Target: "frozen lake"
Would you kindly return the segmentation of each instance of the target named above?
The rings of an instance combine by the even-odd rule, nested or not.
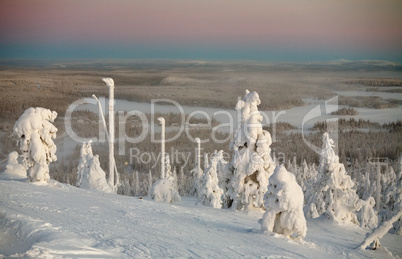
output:
[[[360,108],[353,108],[360,113],[355,116],[348,116],[330,115],[330,113],[338,108],[343,108],[348,106],[326,105],[324,100],[303,99],[307,105],[283,110],[273,111],[260,111],[264,117],[263,124],[269,124],[279,122],[286,122],[291,124],[299,129],[307,130],[312,127],[315,122],[339,118],[351,118],[369,120],[373,122],[377,122],[382,124],[402,119],[402,106],[395,108],[382,109]],[[142,103],[124,100],[115,100],[115,112],[122,111],[147,114],[158,113],[166,114],[169,113],[181,113],[197,117],[214,118],[221,123],[220,131],[225,129],[230,126],[224,127],[224,125],[236,125],[239,114],[235,109],[227,109],[204,107],[183,106],[175,102],[169,105],[165,102]],[[75,108],[81,110],[88,110],[98,114],[98,104],[84,104]],[[103,107],[107,107],[108,100],[104,98],[100,99]],[[400,94],[391,94],[397,98],[401,98]],[[370,92],[359,92],[358,96],[362,93],[372,93]],[[353,92],[348,92],[352,97]],[[381,94],[389,94],[387,93],[378,93]]]

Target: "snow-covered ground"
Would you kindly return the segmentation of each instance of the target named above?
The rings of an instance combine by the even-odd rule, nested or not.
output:
[[[301,244],[278,235],[274,236],[261,233],[258,219],[262,217],[264,211],[238,212],[195,205],[195,198],[184,198],[181,203],[173,204],[159,203],[146,198],[141,200],[136,197],[123,196],[82,189],[52,181],[47,185],[38,185],[20,181],[0,180],[0,255],[34,258],[72,257],[77,258],[152,258],[171,257],[192,258],[196,257],[209,258],[347,258],[388,258],[392,256],[402,256],[402,236],[387,234],[381,241],[383,247],[375,251],[354,249],[363,241],[367,231],[355,225],[338,225],[321,218],[307,220],[307,236]]]

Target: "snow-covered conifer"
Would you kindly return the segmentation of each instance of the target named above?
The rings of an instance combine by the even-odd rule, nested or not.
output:
[[[217,165],[220,159],[220,156],[216,151],[212,157],[211,156],[210,167],[206,171],[203,177],[202,184],[200,191],[200,197],[199,202],[204,205],[211,206],[215,208],[222,208],[222,198],[223,190],[219,186],[219,180],[217,174]]]
[[[270,155],[271,150],[270,146],[272,142],[271,137],[269,132],[262,129],[262,123],[263,117],[258,110],[257,106],[261,103],[257,92],[250,92],[247,90],[244,98],[237,102],[236,109],[240,115],[239,118],[237,130],[235,131],[234,138],[230,145],[230,149],[233,150],[233,157],[229,167],[231,174],[230,187],[226,194],[231,200],[228,204],[233,208],[239,210],[243,208],[247,209],[250,206],[262,207],[264,194],[267,191],[268,179],[272,174],[275,166]]]
[[[152,177],[152,173],[150,169],[148,175],[148,196],[151,197],[151,191],[153,183]]]
[[[139,174],[137,170],[134,173],[135,188],[134,193],[135,196],[140,196],[141,193],[140,186]]]
[[[325,214],[330,219],[337,221],[350,221],[356,224],[359,223],[357,219],[356,212],[359,211],[364,202],[359,198],[354,187],[354,183],[349,175],[347,175],[343,164],[339,163],[339,159],[333,150],[333,142],[329,137],[327,133],[324,133],[323,138],[323,146],[320,159],[319,170],[319,180],[313,185],[312,195],[310,196],[304,209],[306,216],[321,215]],[[317,213],[310,211],[314,206],[311,206],[314,202]]]
[[[200,145],[201,143],[199,138],[194,139],[196,140],[197,146],[195,154],[196,154],[195,161],[195,167],[190,171],[190,175],[194,178],[193,179],[191,195],[193,195],[199,198],[199,194],[201,187],[201,183],[203,175],[203,171],[201,168],[201,149]],[[205,155],[204,153],[204,167],[205,165]]]
[[[363,205],[360,210],[358,214],[358,217],[360,224],[361,227],[373,229],[377,227],[378,225],[378,217],[376,211],[374,210],[375,202],[374,197],[370,197],[366,200],[365,200]]]
[[[23,156],[23,166],[27,169],[28,177],[31,182],[46,182],[50,179],[49,172],[49,164],[52,162],[57,160],[56,154],[56,146],[53,141],[56,137],[57,128],[52,124],[57,116],[57,113],[44,108],[39,107],[35,108],[32,107],[25,110],[23,114],[19,118],[15,124],[13,130],[18,137],[18,143]]]
[[[302,189],[297,183],[294,175],[286,170],[285,166],[281,165],[276,168],[273,174],[269,179],[269,183],[268,190],[265,194],[264,203],[266,210],[260,222],[262,231],[266,231],[273,232],[285,235],[287,237],[298,237],[302,238],[306,236],[307,227],[306,226],[306,220],[303,213],[303,209],[304,199]]]
[[[181,198],[175,186],[175,180],[171,171],[170,160],[168,155],[167,154],[164,160],[165,160],[164,166],[165,168],[164,173],[160,175],[165,175],[165,178],[163,178],[157,181],[152,185],[151,192],[151,198],[156,201],[163,202],[171,203],[180,202]]]
[[[106,175],[102,168],[100,167],[99,156],[97,155],[94,156],[92,151],[91,140],[87,143],[83,143],[80,154],[81,156],[79,164],[77,168],[77,181],[76,185],[81,188],[90,189],[95,189],[104,192],[108,193],[112,193],[113,189],[109,185],[106,180]]]

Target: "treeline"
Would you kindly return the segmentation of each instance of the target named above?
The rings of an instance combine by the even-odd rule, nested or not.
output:
[[[402,80],[396,79],[376,78],[371,78],[373,79],[367,78],[369,79],[361,79],[347,80],[343,81],[344,84],[353,85],[355,84],[367,86],[385,87],[394,86],[402,86]]]
[[[392,101],[385,100],[381,97],[377,96],[354,96],[352,97],[348,96],[344,96],[340,95],[338,101],[339,101],[339,105],[346,105],[352,107],[363,107],[377,109],[393,108],[398,107],[398,104],[397,104],[391,100]]]
[[[357,112],[359,111],[357,111],[353,108],[342,108],[335,111],[330,114],[333,115],[347,115],[352,116],[360,114]]]
[[[338,126],[338,130],[346,130],[355,129],[353,130],[362,129],[380,129],[385,128],[385,126],[381,126],[380,124],[376,122],[372,122],[369,120],[359,119],[357,120],[353,118],[346,119],[340,118],[335,122]],[[328,129],[328,122],[326,121],[320,121],[315,123],[314,124],[312,128],[311,127],[312,130],[327,131]]]

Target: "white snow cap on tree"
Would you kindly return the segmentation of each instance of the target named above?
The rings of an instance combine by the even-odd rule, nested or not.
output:
[[[36,108],[31,107],[24,111],[24,112],[17,121],[14,126],[13,132],[19,137],[18,143],[23,156],[23,164],[27,170],[29,180],[32,182],[46,182],[50,179],[49,172],[49,164],[52,162],[57,160],[56,154],[56,146],[53,141],[56,137],[57,128],[52,123],[57,116],[57,113],[48,109],[38,107]]]
[[[109,186],[106,180],[106,174],[100,166],[99,157],[98,155],[93,155],[91,144],[92,140],[87,143],[83,143],[81,150],[81,156],[79,164],[77,168],[77,186],[81,188],[90,189],[95,189],[103,192],[110,193],[114,192],[110,186]]]
[[[279,234],[283,234],[287,237],[305,238],[307,229],[306,224],[306,220],[303,213],[304,196],[301,187],[297,184],[295,176],[291,173],[287,171],[283,165],[276,168],[273,174],[269,179],[268,191],[265,195],[264,200],[266,211],[260,221],[262,231],[274,232]]]
[[[332,148],[333,141],[329,138],[327,133],[324,133],[323,138],[323,148],[321,154],[319,169],[319,178],[316,183],[313,184],[311,194],[309,197],[305,207],[305,215],[308,217],[316,217],[324,214],[330,219],[337,221],[350,221],[356,224],[359,224],[357,217],[356,212],[360,210],[364,203],[358,196],[354,187],[354,183],[349,175],[347,175],[344,165],[340,163]]]
[[[27,174],[26,170],[24,166],[18,163],[18,154],[15,150],[8,155],[8,159],[4,173],[1,176],[1,178],[6,179],[10,179],[14,180],[21,179],[25,179],[27,178]]]
[[[218,186],[219,180],[217,174],[217,165],[221,157],[219,153],[215,151],[211,159],[210,167],[206,171],[203,177],[202,184],[200,191],[200,203],[207,206],[211,206],[215,208],[222,208],[222,198],[223,190]]]
[[[268,179],[272,174],[275,166],[270,155],[270,146],[272,142],[271,137],[269,132],[262,129],[262,123],[263,117],[258,110],[257,106],[261,103],[257,92],[249,92],[247,89],[244,98],[238,101],[235,109],[240,113],[238,125],[237,129],[234,135],[234,139],[230,146],[234,153],[233,158],[229,167],[232,173],[229,189],[225,197],[230,197],[232,201],[232,207],[239,210],[245,207],[246,209],[250,206],[262,207],[264,194],[267,191]]]

